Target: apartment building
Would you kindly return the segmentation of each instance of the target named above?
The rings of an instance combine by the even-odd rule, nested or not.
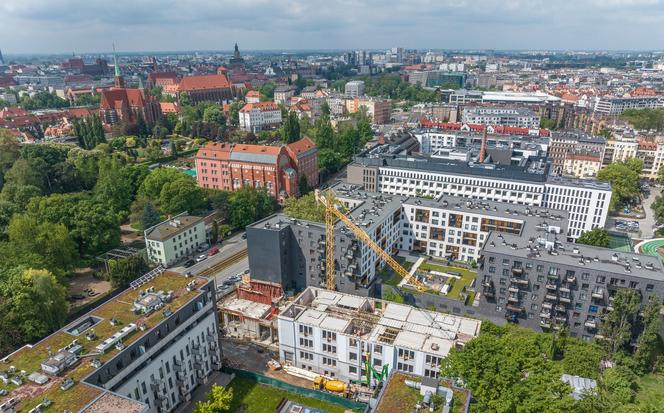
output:
[[[449,196],[442,196],[435,200],[412,197],[405,201],[402,208],[402,228],[399,250],[418,252],[433,257],[470,262],[479,260],[482,247],[490,233],[505,233],[526,236],[557,234],[567,234],[568,212],[521,205],[512,205],[498,202],[470,200],[466,198]]]
[[[544,158],[529,158],[519,165],[482,164],[423,156],[394,155],[386,156],[366,151],[354,159],[347,169],[347,182],[364,186],[366,190],[390,194],[410,196],[438,197],[442,195],[548,208],[570,211],[570,222],[567,236],[575,240],[583,232],[604,226],[608,213],[611,191],[610,184],[594,181],[549,176],[550,163]]]
[[[626,97],[604,96],[596,100],[594,106],[594,112],[611,116],[618,115],[628,109],[634,109],[655,108],[664,106],[664,98],[661,96],[642,96]]]
[[[366,113],[371,119],[373,124],[382,124],[389,123],[391,116],[391,103],[389,100],[385,100],[370,98],[360,98],[356,97],[351,99],[347,99],[345,102],[345,108],[347,113],[356,113],[362,108],[366,109]]]
[[[282,115],[281,110],[275,102],[260,102],[256,103],[248,103],[239,110],[239,124],[240,128],[253,133],[266,129],[273,129],[281,125],[282,119]]]
[[[452,348],[461,348],[479,334],[481,324],[479,320],[435,312],[405,305],[317,288],[309,287],[278,315],[279,357],[281,362],[314,372],[330,378],[337,378],[344,381],[359,380],[367,375],[365,367],[367,363],[379,372],[385,368],[388,372],[399,371],[425,377],[438,378],[441,359],[446,357]]]
[[[424,154],[431,154],[443,150],[452,148],[469,149],[479,149],[481,145],[484,133],[467,127],[460,130],[452,130],[430,129],[424,128],[413,131],[413,135],[420,145],[420,152]],[[547,154],[549,146],[549,139],[545,137],[541,137],[525,135],[514,135],[506,133],[498,133],[494,131],[494,128],[490,127],[491,131],[487,130],[487,148],[493,148],[510,149],[518,155],[535,156],[543,156]]]
[[[247,227],[247,238],[250,268],[256,279],[282,284],[285,289],[301,290],[309,286],[325,286],[326,241],[325,224],[290,218],[282,214],[275,214]],[[348,211],[347,216],[364,231],[384,250],[394,254],[398,251],[398,245],[401,234],[401,205],[405,201],[405,197],[359,192],[354,188],[343,185],[333,187],[336,198]],[[335,260],[338,264],[335,276],[337,291],[366,296],[372,294],[377,273],[385,264],[381,258],[339,221],[335,229]]]
[[[611,304],[617,291],[622,288],[629,288],[638,291],[643,305],[653,293],[664,300],[664,270],[659,259],[653,256],[619,252],[609,249],[569,243],[561,240],[540,238],[526,238],[504,233],[491,233],[483,246],[478,275],[482,287],[480,313],[502,315],[505,319],[539,331],[547,331],[567,328],[571,336],[589,340],[597,335],[604,315],[612,309]]]
[[[602,158],[599,153],[576,149],[573,149],[568,152],[563,164],[563,175],[581,179],[594,178],[602,167]]]
[[[567,174],[565,164],[571,152],[595,154],[602,158],[604,157],[605,150],[607,143],[605,138],[598,136],[592,136],[584,133],[570,132],[553,132],[550,138],[550,142],[548,154],[552,161],[552,173],[558,175]]]
[[[206,229],[204,219],[205,218],[189,215],[185,212],[144,230],[144,236],[148,258],[151,262],[168,267],[185,258],[195,253],[197,248],[201,245],[207,243]]]
[[[221,360],[213,280],[198,277],[188,278],[176,273],[153,271],[134,281],[130,288],[34,345],[27,345],[2,359],[7,378],[18,384],[5,396],[0,396],[2,411],[27,411],[34,408],[54,411],[89,412],[166,413],[174,411],[184,403],[190,401],[192,392],[200,385],[206,383],[211,373],[221,368]],[[20,370],[25,370],[37,381],[23,382]],[[42,360],[41,370],[35,371],[34,360]],[[62,397],[65,390],[70,396]]]
[[[522,108],[490,107],[467,107],[463,109],[461,120],[464,123],[469,123],[487,125],[501,125],[531,128],[539,128],[540,122],[540,116],[530,109]]]
[[[295,96],[296,90],[295,86],[287,85],[280,85],[275,88],[274,95],[274,102],[277,104],[282,104],[286,105],[288,101],[291,97]]]
[[[350,81],[345,84],[345,97],[352,98],[363,97],[365,93],[365,85],[364,81],[354,80],[356,81]]]

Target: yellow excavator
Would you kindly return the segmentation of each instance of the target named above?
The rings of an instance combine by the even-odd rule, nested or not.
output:
[[[334,194],[330,189],[324,194],[319,190],[315,190],[315,199],[325,207],[326,245],[326,288],[332,290],[336,290],[334,257],[335,253],[335,220],[338,219],[348,227],[355,236],[369,247],[409,284],[413,286],[420,291],[424,291],[428,288],[413,276],[376,243],[371,238],[367,233],[360,228],[348,217],[345,214],[335,207],[335,201]]]

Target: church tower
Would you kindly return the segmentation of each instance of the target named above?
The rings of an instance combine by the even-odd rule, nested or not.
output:
[[[114,86],[117,88],[124,88],[124,81],[122,76],[121,75],[119,67],[117,60],[117,56],[116,54],[115,47],[113,44],[114,71]]]

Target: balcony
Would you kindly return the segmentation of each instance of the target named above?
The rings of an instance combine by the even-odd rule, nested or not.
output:
[[[510,279],[511,284],[512,283],[524,285],[528,285],[529,283],[528,279],[512,277]]]
[[[549,290],[555,291],[558,288],[557,285],[549,283],[546,284],[546,289]]]
[[[551,322],[547,320],[540,320],[540,326],[547,329],[551,328]]]
[[[486,286],[483,290],[483,294],[487,297],[495,297],[495,289],[493,288],[486,288]]]
[[[518,293],[519,291],[519,289],[517,285],[513,284],[509,286],[508,291],[512,293]]]
[[[553,301],[556,301],[558,299],[557,295],[553,294],[546,293],[548,294],[545,295],[545,299]]]
[[[512,273],[516,275],[522,275],[524,271],[523,272],[523,268],[519,267],[514,267],[516,268],[512,268]]]
[[[513,312],[518,312],[520,313],[524,311],[524,308],[520,306],[511,304],[507,304],[506,309]]]
[[[182,384],[184,383],[186,379],[186,375],[182,372],[176,372],[176,381],[178,384]]]
[[[594,290],[591,294],[592,298],[599,299],[603,299],[604,297],[604,290],[602,289],[596,289],[598,290]]]
[[[541,312],[540,315],[540,317],[545,319],[549,319],[551,318],[551,314],[548,312]]]
[[[556,305],[555,308],[556,311],[559,312],[565,312],[567,311],[567,307],[563,305]]]
[[[484,278],[482,282],[482,286],[487,287],[491,287],[493,284],[493,282],[491,278]]]
[[[566,323],[567,321],[567,317],[565,316],[556,316],[555,319],[557,322],[562,323]]]
[[[571,284],[575,283],[576,279],[576,276],[574,275],[567,275],[566,277],[566,281]]]
[[[182,385],[178,387],[179,392],[180,396],[184,398],[186,396],[189,394],[188,389],[187,391],[186,386]]]
[[[559,291],[563,293],[570,293],[570,289],[569,288],[565,286],[561,286],[560,288],[559,286]]]
[[[565,303],[571,303],[571,296],[567,295],[562,295],[559,297],[559,301]]]
[[[596,321],[594,320],[586,320],[584,324],[584,326],[590,329],[596,329],[597,327]]]
[[[195,361],[193,365],[197,372],[202,370],[203,366],[202,362],[198,361]]]
[[[551,279],[552,280],[558,280],[558,274],[549,274],[551,273],[547,274],[547,278]]]
[[[547,309],[549,310],[553,308],[553,304],[549,302],[543,302],[541,306],[542,308]]]
[[[510,294],[508,297],[508,301],[511,302],[515,303],[519,302],[519,299],[518,295],[514,294]]]

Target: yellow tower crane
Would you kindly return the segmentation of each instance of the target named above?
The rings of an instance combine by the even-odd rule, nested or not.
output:
[[[325,206],[326,242],[326,288],[332,290],[336,290],[334,257],[335,249],[335,233],[334,228],[336,218],[345,224],[359,240],[363,242],[371,249],[395,271],[400,276],[409,284],[421,291],[425,290],[426,286],[419,281],[404,268],[375,242],[371,238],[367,233],[360,228],[348,217],[335,207],[335,200],[333,192],[329,189],[324,196],[319,190],[315,190],[315,196],[316,200]]]

